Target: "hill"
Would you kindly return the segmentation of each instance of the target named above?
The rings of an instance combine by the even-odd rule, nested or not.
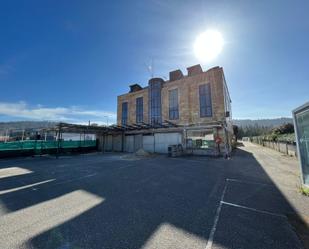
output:
[[[55,126],[57,124],[56,122],[46,121],[17,121],[13,122],[0,122],[0,133],[4,133],[7,129],[12,130],[32,129],[47,128]],[[256,126],[263,127],[274,127],[279,126],[286,123],[293,123],[293,119],[291,118],[277,118],[273,119],[259,119],[255,120],[247,119],[239,119],[233,120],[234,124],[240,127]]]
[[[265,127],[274,127],[279,126],[283,124],[289,123],[293,123],[293,119],[291,118],[281,117],[283,118],[265,119],[259,119],[255,120],[247,119],[237,119],[233,120],[233,124],[234,124],[240,127],[254,126]]]
[[[56,122],[44,121],[17,121],[15,122],[0,122],[0,133],[4,133],[7,129],[12,130],[35,129],[44,128],[48,128],[52,127],[57,124]]]

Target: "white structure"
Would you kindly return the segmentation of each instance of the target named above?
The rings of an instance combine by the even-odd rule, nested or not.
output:
[[[308,185],[309,187],[309,102],[307,102],[307,103],[297,108],[293,111],[293,116],[295,131],[297,146],[297,147],[299,158],[301,175],[302,179],[302,184]]]

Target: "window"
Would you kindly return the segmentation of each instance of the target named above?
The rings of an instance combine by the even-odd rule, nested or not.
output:
[[[187,131],[187,135],[186,144],[187,148],[194,149],[214,149],[216,148],[216,144],[214,138],[214,133],[212,129],[208,129],[201,131],[193,130],[189,130]]]
[[[149,89],[150,103],[150,123],[153,124],[159,124],[163,121],[160,120],[162,119],[161,114],[161,82],[152,82],[150,85]]]
[[[211,93],[210,84],[208,83],[209,84],[200,85],[199,88],[199,92],[200,110],[200,117],[211,117],[212,115],[212,108],[211,97]]]
[[[136,98],[136,123],[140,123],[143,122],[143,97],[138,97],[140,98]]]
[[[128,112],[128,104],[127,102],[123,102],[122,105],[122,116],[121,123],[122,125],[126,125],[127,124]]]
[[[178,100],[178,89],[174,89],[169,91],[169,119],[171,120],[175,120],[179,118]]]

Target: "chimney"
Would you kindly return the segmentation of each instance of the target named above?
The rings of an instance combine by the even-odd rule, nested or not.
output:
[[[183,74],[181,70],[177,69],[179,70],[177,70],[169,72],[169,81],[173,81],[178,80],[182,78],[183,78]]]
[[[188,76],[191,76],[196,75],[202,73],[203,73],[203,71],[200,65],[201,64],[198,64],[187,68]]]
[[[130,93],[135,92],[143,89],[142,88],[139,84],[133,84],[131,85],[130,86]]]

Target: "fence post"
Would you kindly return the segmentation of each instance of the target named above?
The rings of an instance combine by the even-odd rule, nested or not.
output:
[[[58,134],[57,149],[57,153],[56,157],[58,160],[60,149],[60,141],[61,137],[60,139],[61,129],[61,122],[58,126]]]

